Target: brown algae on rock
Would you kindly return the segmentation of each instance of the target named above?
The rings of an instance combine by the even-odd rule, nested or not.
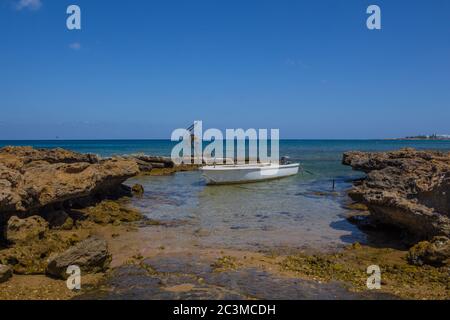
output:
[[[89,232],[85,231],[77,231],[77,233],[66,231],[55,231],[51,230],[46,232],[43,238],[38,241],[31,241],[28,243],[13,246],[0,251],[0,263],[11,265],[15,274],[43,274],[47,265],[47,260],[52,254],[64,251],[79,241],[88,236]]]
[[[344,205],[345,208],[349,210],[360,211],[368,211],[368,207],[364,203],[356,202],[351,202],[353,203],[348,203]]]
[[[376,248],[354,244],[340,252],[332,254],[319,254],[309,255],[300,253],[286,257],[279,263],[283,270],[296,273],[297,276],[322,281],[341,281],[348,285],[350,289],[357,291],[367,290],[366,282],[368,277],[367,268],[372,265],[379,265],[381,272],[381,291],[393,294],[403,298],[426,299],[450,299],[449,269],[444,267],[438,268],[427,266],[418,267],[408,264],[405,251],[388,248]]]
[[[115,201],[109,200],[105,200],[94,206],[81,210],[87,214],[89,220],[102,225],[108,224],[112,224],[122,222],[132,222],[141,220],[143,216],[138,210],[122,205]]]
[[[141,196],[143,195],[145,191],[143,186],[140,184],[135,184],[131,187],[131,191],[132,191],[134,195]]]
[[[185,164],[179,164],[181,165],[176,165],[172,167],[155,168],[155,167],[150,171],[141,171],[140,175],[151,176],[160,176],[171,175],[177,172],[193,171],[198,170],[199,165]]]
[[[231,270],[236,270],[239,266],[240,265],[235,257],[229,256],[222,256],[212,263],[211,266],[215,272],[221,272]]]
[[[428,264],[434,266],[441,266],[450,265],[450,239],[443,236],[435,237],[430,241],[423,241],[418,243],[409,250],[408,255],[408,261],[412,264],[422,266],[420,265]]]

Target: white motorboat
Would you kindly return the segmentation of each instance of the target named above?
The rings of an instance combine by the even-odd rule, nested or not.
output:
[[[298,173],[300,165],[299,163],[288,164],[268,163],[259,163],[257,164],[242,164],[220,165],[212,165],[204,166],[199,169],[202,171],[203,176],[206,180],[207,184],[230,184],[254,182],[280,178],[294,175]]]

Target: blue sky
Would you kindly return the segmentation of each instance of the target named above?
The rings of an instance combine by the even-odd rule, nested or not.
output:
[[[281,138],[383,138],[426,133],[450,133],[450,0],[417,1],[309,0],[198,0],[188,1],[16,0],[0,0],[0,139],[54,139],[141,138],[169,138],[173,129],[187,126],[194,120],[203,120],[205,127],[232,128],[279,128]],[[82,12],[82,31],[69,31],[66,27],[66,7],[71,4],[79,5]],[[366,8],[371,4],[379,4],[382,14],[382,30],[369,31],[366,27]]]

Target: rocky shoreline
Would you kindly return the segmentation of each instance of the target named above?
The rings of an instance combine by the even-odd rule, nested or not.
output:
[[[128,198],[142,194],[144,190],[140,185],[129,187],[123,184],[128,178],[142,174],[169,174],[179,170],[189,170],[185,167],[177,168],[168,158],[135,156],[102,159],[92,154],[82,154],[60,149],[36,149],[29,147],[3,147],[0,151],[0,283],[10,280],[13,275],[44,275],[57,279],[66,279],[69,275],[65,272],[68,266],[77,265],[85,275],[107,271],[112,258],[106,240],[97,236],[99,230],[108,225],[114,226],[117,230],[111,236],[128,229],[136,223],[146,220],[139,211],[130,207],[127,202]]]
[[[411,244],[418,244],[410,249],[409,259],[411,263],[420,264],[432,264],[438,266],[450,264],[450,154],[436,151],[417,151],[413,149],[402,149],[397,151],[387,152],[348,152],[343,155],[343,164],[351,166],[353,169],[365,172],[368,176],[363,180],[357,182],[349,192],[349,196],[356,202],[366,205],[370,213],[366,218],[375,226],[392,226],[398,228],[400,232],[404,232],[407,240]]]
[[[0,152],[0,299],[100,299],[118,296],[132,298],[140,291],[147,298],[286,298],[290,295],[300,298],[312,298],[317,296],[357,298],[425,298],[446,299],[450,298],[448,232],[446,222],[448,218],[449,155],[441,153],[404,150],[388,153],[369,153],[353,152],[344,154],[343,163],[367,173],[367,177],[357,182],[349,194],[355,202],[351,206],[362,218],[353,215],[352,221],[364,226],[382,229],[386,226],[393,227],[408,234],[409,246],[401,249],[367,246],[356,243],[341,251],[330,253],[297,253],[236,251],[222,248],[199,248],[195,241],[184,241],[183,227],[172,226],[147,218],[129,204],[131,197],[140,197],[144,191],[141,185],[127,186],[123,183],[132,176],[171,174],[178,171],[193,170],[193,166],[175,166],[168,158],[139,155],[102,159],[94,155],[76,153],[60,149],[35,149],[28,147],[4,147]],[[366,266],[374,263],[381,265],[383,272],[383,296],[370,292],[365,288]],[[80,292],[68,290],[65,282],[68,265],[79,265],[83,275],[83,288]],[[266,279],[267,288],[263,290],[251,285],[254,276]],[[238,278],[243,287],[238,290],[233,284]],[[188,236],[192,237],[192,230],[186,227]]]

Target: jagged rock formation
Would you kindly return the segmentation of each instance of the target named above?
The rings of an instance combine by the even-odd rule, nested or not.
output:
[[[89,223],[116,224],[139,220],[143,216],[136,210],[125,208],[112,201],[103,200],[111,195],[113,199],[123,195],[131,195],[132,189],[121,184],[127,179],[136,175],[140,172],[137,162],[133,158],[116,157],[101,159],[94,155],[77,153],[61,149],[36,149],[29,147],[5,147],[0,150],[0,242],[2,246],[0,251],[1,281],[5,281],[10,278],[11,269],[15,274],[41,274],[46,272],[54,277],[66,278],[66,263],[77,263],[84,272],[94,272],[106,270],[111,258],[104,240],[94,239],[78,242],[85,238],[89,232],[80,227]],[[78,227],[74,233],[64,233],[64,230],[71,230],[74,226]]]
[[[117,191],[125,180],[137,174],[139,169],[135,161],[118,157],[102,160],[93,155],[77,153],[61,149],[34,149],[30,147],[5,147],[0,150],[0,220],[10,214],[37,210],[49,205],[60,203],[68,200],[77,199],[89,196]]]
[[[367,172],[367,178],[361,182],[357,183],[349,193],[350,197],[354,200],[366,204],[370,210],[372,219],[376,222],[401,227],[419,239],[430,239],[435,236],[450,236],[450,154],[436,151],[417,151],[413,149],[403,149],[398,151],[386,152],[346,152],[343,157],[343,164],[351,166],[353,169]]]

